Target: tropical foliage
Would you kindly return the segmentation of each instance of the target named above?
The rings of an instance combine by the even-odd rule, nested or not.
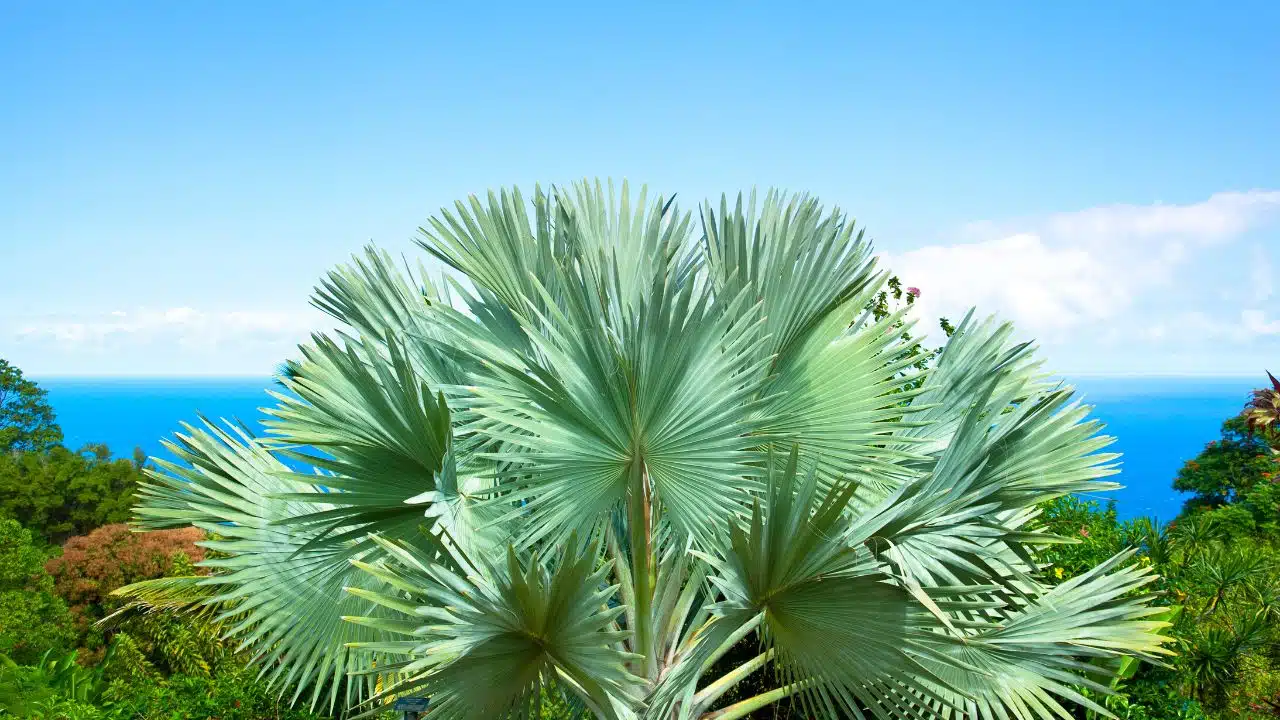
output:
[[[191,529],[138,534],[119,524],[98,528],[106,520],[126,517],[134,483],[145,461],[136,450],[133,462],[114,459],[103,445],[89,445],[79,454],[55,444],[39,449],[15,449],[0,456],[0,468],[14,469],[15,463],[48,470],[25,474],[21,483],[10,473],[0,473],[0,505],[23,520],[0,520],[0,717],[40,718],[50,720],[122,720],[194,718],[310,720],[321,716],[290,708],[245,666],[248,658],[221,640],[220,628],[197,616],[137,612],[110,594],[125,582],[166,582],[166,576],[189,576],[204,573],[191,563],[211,556],[195,543],[204,533]],[[62,438],[50,410],[41,422],[45,437]],[[80,527],[89,534],[68,538],[62,548],[46,544]],[[11,430],[15,415],[0,415],[0,431]],[[24,387],[30,396],[44,397],[32,382]],[[108,492],[113,483],[103,480],[122,477],[127,480]]]
[[[47,393],[32,381],[24,377],[20,369],[0,357],[0,455],[27,451],[42,452],[62,442],[61,430],[54,421],[54,413],[47,400]]]
[[[184,463],[160,462],[140,491],[136,524],[143,529],[193,527],[222,536],[206,544],[222,556],[201,563],[212,574],[135,587],[124,594],[164,609],[193,604],[215,614],[231,638],[251,648],[270,682],[311,707],[377,709],[386,697],[430,693],[436,719],[537,715],[550,688],[602,718],[738,718],[782,702],[809,717],[1055,718],[1076,704],[1099,712],[1125,657],[1155,660],[1167,652],[1148,594],[1154,573],[1122,552],[1059,584],[1042,572],[1036,552],[1060,539],[1035,528],[1039,504],[1072,493],[1106,489],[1113,469],[1097,426],[1006,325],[964,319],[926,372],[900,312],[874,313],[886,277],[854,222],[810,198],[770,193],[681,213],[672,200],[585,184],[566,190],[496,193],[433,217],[420,244],[454,273],[438,281],[399,268],[375,249],[327,276],[314,301],[348,327],[338,336],[317,335],[289,365],[262,438],[233,423],[186,425],[169,446]],[[769,676],[771,689],[726,704],[726,694],[750,676]],[[756,650],[727,671],[722,661],[745,642]]]
[[[86,641],[94,626],[121,603],[110,596],[111,592],[125,585],[172,575],[176,566],[195,572],[191,563],[203,560],[206,552],[196,543],[204,538],[204,533],[193,528],[142,533],[133,532],[126,524],[110,524],[96,529],[86,535],[69,538],[63,545],[61,554],[47,561],[46,568],[53,580],[56,593],[67,602],[80,635],[79,647],[96,647],[96,643]]]
[[[57,544],[73,535],[86,533],[107,523],[122,523],[129,519],[134,489],[141,477],[146,454],[135,448],[133,461],[113,458],[106,445],[89,443],[76,451],[62,445],[63,433],[47,400],[47,391],[23,376],[22,371],[0,357],[0,519],[18,520],[39,542]]]
[[[1051,579],[1062,582],[1085,572],[1123,548],[1137,547],[1136,563],[1154,568],[1160,578],[1154,585],[1160,605],[1168,606],[1178,653],[1165,667],[1142,665],[1119,686],[1120,692],[1102,703],[1122,718],[1275,718],[1280,712],[1280,503],[1276,492],[1280,466],[1267,444],[1273,436],[1265,427],[1249,434],[1246,417],[1256,408],[1253,404],[1223,424],[1220,438],[1207,444],[1197,456],[1184,464],[1174,482],[1174,488],[1192,493],[1181,515],[1165,525],[1147,517],[1120,522],[1114,504],[1107,506],[1073,497],[1059,499],[1048,505],[1043,517],[1047,531],[1077,537],[1079,544],[1052,546],[1041,557],[1051,563]]]
[[[288,707],[288,703],[256,678],[233,648],[221,642],[219,628],[198,618],[122,611],[105,620],[110,635],[104,655],[102,637],[80,638],[80,642],[89,647],[74,651],[51,649],[37,655],[32,654],[54,642],[64,649],[75,643],[77,627],[64,611],[19,615],[0,607],[0,624],[13,628],[12,621],[36,618],[42,622],[31,630],[25,653],[0,656],[0,716],[62,720],[118,720],[192,718],[220,718],[309,720],[318,716]],[[169,563],[169,572],[187,575],[197,572],[180,550]],[[59,582],[54,588],[74,588],[74,583]],[[116,573],[106,572],[99,579],[115,577]],[[110,562],[104,558],[96,558],[98,565]],[[148,571],[155,567],[148,563],[142,568]]]
[[[226,670],[211,677],[175,676],[167,680],[151,677],[135,681],[120,677],[112,678],[110,660],[91,669],[80,665],[74,655],[56,656],[50,654],[33,666],[19,666],[0,658],[0,715],[39,720],[171,720],[201,718],[224,720],[320,720],[320,716],[291,708],[256,678],[255,673],[244,668]]]
[[[1260,430],[1267,431],[1275,431],[1280,430],[1280,380],[1268,372],[1268,378],[1272,387],[1258,389],[1253,392],[1251,399],[1247,406],[1244,415],[1248,429],[1252,432]]]
[[[40,716],[42,709],[61,704],[88,705],[99,700],[106,684],[103,669],[88,669],[78,664],[75,650],[61,654],[49,649],[34,664],[27,666],[20,665],[7,656],[0,656],[0,714],[9,714],[20,717]]]
[[[123,459],[113,459],[105,445],[88,445],[76,452],[59,444],[45,450],[0,453],[0,517],[18,520],[44,542],[57,544],[74,535],[83,535],[105,524],[122,523],[129,519],[134,490],[142,476],[138,463]]]
[[[1280,619],[1275,610],[1280,556],[1271,540],[1260,536],[1231,536],[1206,510],[1196,509],[1163,526],[1148,518],[1118,521],[1114,506],[1102,507],[1096,502],[1066,497],[1051,504],[1045,513],[1047,526],[1055,532],[1079,532],[1083,543],[1057,548],[1045,555],[1057,581],[1067,581],[1119,547],[1137,547],[1134,564],[1154,568],[1160,577],[1156,585],[1160,604],[1167,606],[1178,653],[1166,666],[1142,665],[1116,687],[1120,692],[1102,703],[1122,718],[1270,718],[1280,697]]]
[[[65,651],[71,647],[74,637],[65,603],[55,594],[52,580],[44,568],[46,552],[32,543],[32,533],[13,521],[0,519],[0,653],[18,662],[31,662],[48,650]]]
[[[1183,465],[1173,483],[1174,490],[1193,493],[1187,508],[1206,511],[1222,532],[1234,537],[1262,536],[1280,541],[1280,457],[1275,454],[1272,445],[1278,437],[1274,430],[1260,425],[1251,433],[1247,421],[1254,411],[1248,408],[1243,414],[1228,419],[1222,426],[1219,438],[1208,443],[1199,455]]]

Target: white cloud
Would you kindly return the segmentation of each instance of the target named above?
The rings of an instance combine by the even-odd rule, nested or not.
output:
[[[164,323],[174,325],[188,324],[199,318],[199,314],[193,309],[188,307],[180,307],[167,310],[161,316]]]
[[[1221,265],[1228,256],[1224,248],[1249,231],[1269,225],[1280,213],[1280,190],[1216,194],[1202,202],[1185,205],[1116,205],[1058,214],[1005,227],[987,221],[966,226],[964,236],[974,240],[950,245],[935,245],[888,256],[887,265],[907,283],[923,288],[923,295],[917,303],[918,317],[948,316],[954,320],[970,306],[1015,321],[1022,331],[1049,342],[1088,337],[1095,340],[1131,336],[1158,342],[1182,334],[1189,326],[1175,322],[1173,308],[1196,291],[1196,277],[1209,265]],[[1229,325],[1238,337],[1272,328],[1262,314],[1247,314],[1237,323],[1215,323],[1207,318],[1192,320],[1192,327]],[[1270,267],[1255,260],[1252,265],[1255,288],[1270,296]],[[1231,256],[1241,270],[1249,258],[1238,252]]]
[[[1250,309],[1241,312],[1241,325],[1248,335],[1280,335],[1280,319],[1268,321],[1264,312],[1260,310]]]
[[[921,316],[949,315],[953,318],[971,304],[988,311],[997,310],[1017,323],[1046,331],[1060,330],[1107,315],[1114,304],[1126,300],[1123,284],[1115,281],[1111,270],[1081,248],[1051,248],[1036,234],[1022,234],[989,241],[960,245],[926,247],[889,260],[889,264],[898,275],[924,291],[917,304]]]
[[[318,311],[235,310],[211,311],[182,306],[161,310],[145,309],[117,310],[97,315],[51,316],[15,318],[6,332],[0,332],[0,336],[8,336],[19,356],[30,353],[63,362],[76,369],[91,364],[96,372],[133,374],[160,373],[224,374],[265,373],[294,352],[296,345],[307,339],[311,331],[331,328],[334,323]],[[43,362],[30,370],[47,374],[60,372],[62,366],[42,367]]]
[[[1255,309],[1243,309],[1233,316],[1229,313],[1214,315],[1201,311],[1192,311],[1182,312],[1173,316],[1169,324],[1177,332],[1172,338],[1195,342],[1199,341],[1245,343],[1270,336],[1280,336],[1280,319],[1269,320],[1266,311]],[[1150,339],[1162,339],[1147,336]]]
[[[1087,243],[1098,244],[1115,241],[1130,242],[1152,239],[1185,238],[1197,244],[1213,244],[1239,234],[1280,208],[1280,191],[1217,192],[1204,202],[1185,205],[1112,205],[1053,215],[1047,220],[1046,229],[1050,234]]]

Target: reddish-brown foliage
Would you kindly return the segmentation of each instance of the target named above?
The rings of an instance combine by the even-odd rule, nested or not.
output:
[[[194,543],[204,538],[203,532],[194,528],[136,533],[124,524],[112,524],[95,529],[87,535],[72,537],[63,546],[63,554],[48,561],[45,567],[54,580],[55,591],[65,600],[83,630],[90,623],[102,617],[111,591],[131,583],[165,576],[172,570],[175,555],[181,551],[192,563],[204,560],[205,550]]]

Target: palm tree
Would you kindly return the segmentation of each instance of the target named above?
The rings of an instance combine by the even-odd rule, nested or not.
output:
[[[1039,580],[1036,547],[1056,539],[1031,530],[1038,503],[1066,494],[1110,489],[1115,457],[1069,389],[1041,373],[1029,344],[1011,342],[1011,327],[965,318],[927,375],[915,377],[900,311],[876,321],[869,310],[885,279],[855,223],[806,196],[754,195],[682,215],[671,200],[587,183],[524,197],[508,190],[443,211],[422,232],[421,246],[452,271],[436,283],[373,250],[325,278],[313,302],[349,328],[336,336],[316,335],[291,365],[261,438],[235,423],[186,425],[169,446],[185,463],[158,462],[140,496],[136,523],[142,529],[196,525],[216,535],[210,576],[135,587],[124,594],[166,608],[195,603],[220,609],[228,633],[254,652],[271,680],[313,706],[379,708],[382,698],[429,694],[434,719],[533,715],[548,686],[601,718],[740,718],[775,703],[794,702],[808,717],[949,718],[1062,717],[1064,700],[1102,711],[1078,690],[1109,691],[1101,659],[1158,657],[1165,639],[1141,588],[1154,577],[1124,554],[1053,588]],[[726,693],[756,673],[772,678],[765,691],[721,705]],[[745,660],[712,677],[731,649]]]
[[[1276,431],[1280,431],[1280,380],[1267,371],[1272,387],[1256,389],[1252,392],[1250,401],[1246,405],[1244,413],[1249,433],[1261,432],[1276,441],[1280,441],[1280,436],[1275,435]],[[1280,452],[1280,447],[1272,447],[1275,451]]]

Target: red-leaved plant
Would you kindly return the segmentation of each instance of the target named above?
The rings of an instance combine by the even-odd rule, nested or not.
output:
[[[170,574],[179,554],[185,555],[190,562],[197,563],[204,559],[205,550],[195,544],[204,538],[204,532],[194,528],[152,531],[143,533],[135,532],[125,524],[112,524],[95,529],[87,535],[72,537],[63,545],[62,555],[49,560],[45,567],[54,580],[55,590],[68,604],[82,638],[90,631],[92,624],[106,615],[116,604],[109,596],[112,591],[125,585]]]

